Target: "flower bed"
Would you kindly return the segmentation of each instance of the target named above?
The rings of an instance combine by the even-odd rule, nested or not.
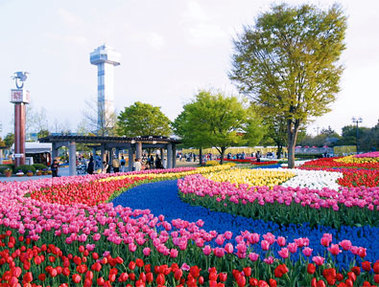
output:
[[[379,152],[373,152],[369,153],[349,156],[341,158],[324,158],[307,162],[300,167],[300,169],[311,170],[318,170],[337,171],[343,173],[343,177],[337,180],[339,185],[350,187],[362,186],[371,187],[375,187],[379,186]]]
[[[303,169],[311,169],[330,170],[334,170],[345,171],[361,169],[379,169],[379,162],[368,162],[360,161],[359,163],[355,162],[345,162],[340,160],[338,160],[342,158],[323,158],[319,159],[305,162],[300,168]]]
[[[365,281],[373,283],[377,280],[377,265],[374,265],[375,258],[368,262],[362,262],[366,256],[366,249],[353,244],[349,240],[334,242],[330,235],[326,234],[321,238],[310,238],[301,237],[289,242],[283,237],[277,237],[270,233],[258,234],[251,231],[242,231],[238,233],[209,231],[203,230],[203,221],[190,222],[179,219],[168,221],[162,216],[155,216],[148,210],[136,210],[101,202],[112,196],[112,189],[124,188],[147,179],[152,174],[134,173],[122,178],[113,178],[107,175],[99,175],[41,180],[33,181],[4,183],[0,184],[0,261],[1,283],[6,283],[10,286],[15,286],[19,283],[25,286],[146,286],[194,286],[198,285],[213,286],[244,286],[248,282],[252,286],[310,286],[316,280],[320,286],[328,281],[343,282],[360,285]],[[359,261],[358,267],[353,261],[348,261],[353,265],[345,270],[333,260],[339,256],[352,256]],[[26,195],[49,190],[53,193],[55,186],[59,186],[58,194],[66,198],[60,202],[55,194],[26,197]],[[316,255],[310,247],[320,243],[324,250]],[[83,190],[94,188],[80,199],[76,200]],[[106,188],[106,196],[100,200],[97,195],[102,192],[102,188]],[[76,190],[68,195],[63,194],[64,188],[70,192]],[[172,177],[179,175],[169,174],[165,176]],[[100,180],[109,177],[107,181]]]
[[[151,250],[145,251],[143,257],[132,256],[133,259],[122,257],[109,251],[98,254],[95,244],[80,245],[72,250],[65,250],[55,244],[43,244],[39,246],[31,244],[30,239],[13,234],[10,229],[0,235],[0,244],[3,250],[0,255],[1,268],[3,272],[2,281],[9,286],[16,286],[21,283],[25,286],[67,286],[71,285],[76,286],[162,286],[166,284],[170,286],[201,286],[208,282],[210,286],[230,286],[236,284],[240,286],[278,286],[300,284],[308,286],[325,286],[326,281],[330,286],[342,281],[350,286],[355,283],[366,284],[363,286],[372,286],[368,280],[378,282],[379,261],[373,264],[367,261],[362,262],[361,266],[351,266],[349,270],[339,272],[334,268],[325,268],[324,263],[325,258],[315,255],[310,262],[300,266],[293,265],[289,260],[284,259],[284,263],[279,264],[268,258],[264,264],[258,264],[259,259],[250,255],[252,264],[237,269],[230,267],[229,272],[222,271],[226,268],[209,267],[204,270],[197,265],[182,264],[177,258],[172,264],[147,263],[152,256]],[[221,262],[219,254],[224,253],[229,260],[233,259],[232,247],[228,246],[223,249],[219,249],[214,253],[217,264]],[[271,234],[267,234],[266,240],[262,241],[266,245],[274,244]],[[281,254],[285,259],[291,253],[284,247]],[[278,238],[277,245],[286,246],[282,238]],[[342,249],[348,248],[349,242],[341,243]],[[308,247],[303,247],[303,253],[310,252]],[[332,246],[331,250],[340,250],[339,246]],[[307,242],[303,240],[302,245],[306,246]],[[326,236],[325,241],[330,240]]]
[[[288,171],[269,170],[267,169],[264,170],[260,169],[259,170],[255,169],[235,169],[219,172],[212,172],[205,175],[203,177],[219,182],[228,182],[236,185],[237,187],[241,185],[256,186],[267,186],[272,187],[281,183],[282,183],[295,176],[295,174]]]
[[[338,184],[342,186],[353,187],[361,186],[372,187],[378,187],[379,185],[379,170],[358,170],[356,171],[344,172],[343,177],[338,179]]]
[[[354,188],[341,188],[337,191],[332,189],[323,188],[322,190],[304,188],[275,186],[271,190],[266,186],[256,186],[250,187],[246,184],[240,184],[238,188],[234,184],[227,182],[216,182],[199,175],[194,175],[178,181],[178,185],[183,198],[187,202],[208,207],[215,210],[237,214],[247,217],[272,221],[286,225],[293,223],[300,224],[306,222],[315,227],[319,225],[329,225],[338,228],[344,225],[352,226],[363,225],[379,226],[379,188],[368,188],[364,187]]]

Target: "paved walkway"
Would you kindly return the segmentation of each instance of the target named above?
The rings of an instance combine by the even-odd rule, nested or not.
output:
[[[46,178],[50,178],[53,176],[51,175],[32,176],[31,177],[27,176],[26,175],[21,177],[15,176],[14,175],[10,177],[0,177],[0,181],[4,182],[5,180],[6,182],[13,181],[19,181],[36,180]],[[58,174],[61,176],[68,176],[69,174],[69,168],[67,167],[62,167],[64,168],[59,168],[59,170]]]

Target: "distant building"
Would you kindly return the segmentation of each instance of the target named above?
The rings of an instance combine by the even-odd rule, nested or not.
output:
[[[98,70],[98,121],[97,126],[98,132],[103,129],[107,127],[107,123],[114,113],[114,66],[120,65],[120,54],[112,49],[112,48],[104,44],[95,49],[90,55],[90,63],[97,66]]]

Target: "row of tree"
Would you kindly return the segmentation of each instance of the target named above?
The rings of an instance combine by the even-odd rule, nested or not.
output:
[[[342,134],[340,135],[329,127],[326,129],[322,129],[319,134],[314,136],[308,135],[304,135],[300,136],[298,143],[303,146],[327,146],[334,147],[332,146],[351,145],[356,145],[358,141],[359,151],[366,151],[379,150],[379,119],[378,122],[375,126],[371,128],[365,127],[358,127],[358,128],[354,125],[347,125],[342,128]]]
[[[346,27],[346,18],[337,4],[324,11],[310,5],[302,5],[294,8],[284,4],[274,7],[269,11],[260,15],[253,26],[246,26],[243,31],[234,41],[235,49],[232,60],[233,67],[229,73],[229,78],[235,83],[241,94],[245,96],[245,100],[239,100],[234,96],[226,96],[220,92],[200,91],[190,103],[184,105],[182,113],[175,119],[171,126],[175,134],[181,137],[185,145],[199,148],[213,146],[217,148],[222,156],[228,146],[255,145],[262,140],[273,141],[280,149],[286,145],[288,151],[289,167],[294,167],[294,152],[298,137],[305,131],[306,127],[311,121],[329,111],[330,104],[334,102],[339,89],[339,83],[343,68],[339,61],[341,53],[345,48],[344,40]],[[153,134],[167,136],[172,133],[168,118],[156,107],[138,102],[120,113],[111,126],[105,124],[101,133],[132,136]]]

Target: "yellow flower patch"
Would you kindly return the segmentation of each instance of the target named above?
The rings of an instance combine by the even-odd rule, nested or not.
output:
[[[295,174],[291,172],[283,171],[276,171],[265,169],[233,169],[233,170],[217,172],[218,173],[210,173],[203,175],[205,177],[214,181],[221,182],[229,182],[237,185],[238,186],[242,184],[247,184],[250,186],[267,186],[272,187],[280,184],[295,176]]]
[[[203,174],[213,172],[217,172],[229,170],[232,167],[236,165],[232,163],[227,163],[229,164],[220,165],[216,166],[202,167],[197,168],[194,170],[180,172],[176,172],[154,173],[140,173],[118,176],[112,176],[102,179],[98,180],[101,182],[104,181],[121,180],[127,178],[143,177],[147,177],[150,179],[173,178],[181,178],[188,175],[197,174]]]
[[[355,164],[374,163],[379,163],[379,158],[377,157],[368,157],[358,158],[353,155],[349,155],[351,156],[342,157],[344,158],[335,159],[336,162],[348,163]]]

